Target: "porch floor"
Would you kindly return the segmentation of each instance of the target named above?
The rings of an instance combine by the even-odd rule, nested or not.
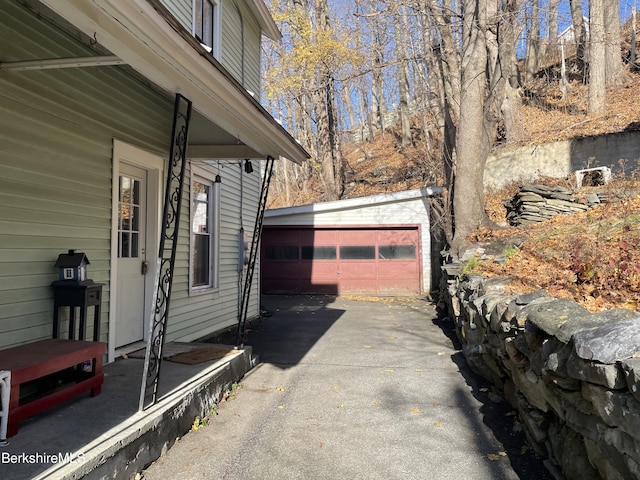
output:
[[[209,411],[212,405],[231,384],[240,380],[256,363],[250,347],[219,359],[193,365],[162,361],[159,400],[156,405],[142,412],[138,412],[144,358],[121,358],[104,366],[105,378],[101,395],[92,398],[87,393],[21,422],[18,434],[8,439],[8,444],[0,447],[0,458],[3,478],[19,479],[54,479],[99,478],[104,475],[125,478],[136,473],[170,447],[176,439],[188,431],[195,417]]]

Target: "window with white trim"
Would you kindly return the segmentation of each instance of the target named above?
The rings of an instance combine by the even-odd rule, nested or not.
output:
[[[191,293],[198,293],[210,291],[218,288],[219,266],[219,247],[220,183],[215,181],[215,174],[193,166],[191,178],[191,240],[190,263],[190,285]]]
[[[215,57],[217,53],[217,44],[216,40],[218,36],[218,29],[219,5],[217,1],[211,0],[193,0],[193,33],[197,40],[211,52]]]

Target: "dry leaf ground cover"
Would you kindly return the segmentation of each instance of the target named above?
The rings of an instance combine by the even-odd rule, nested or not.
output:
[[[510,287],[514,292],[527,293],[543,288],[552,297],[573,299],[592,312],[619,307],[640,311],[640,194],[640,181],[616,181],[607,187],[612,201],[582,213],[570,215],[558,215],[548,221],[524,227],[508,227],[482,230],[477,233],[477,240],[491,244],[499,244],[506,261],[502,266],[492,258],[485,260],[473,260],[467,267],[467,271],[490,277],[512,277]],[[488,202],[489,213],[493,220],[499,223],[503,222],[505,210],[500,205],[515,189],[491,196]]]

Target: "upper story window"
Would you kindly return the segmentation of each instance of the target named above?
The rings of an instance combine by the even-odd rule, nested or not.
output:
[[[194,35],[199,42],[209,48],[212,53],[216,56],[216,37],[218,29],[217,24],[219,15],[218,8],[218,2],[211,0],[194,0],[194,20],[193,25]]]

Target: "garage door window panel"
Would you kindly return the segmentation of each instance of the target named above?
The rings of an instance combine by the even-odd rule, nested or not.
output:
[[[382,260],[391,260],[416,259],[416,249],[415,245],[380,245],[378,249],[379,251],[378,258]]]
[[[376,258],[375,253],[375,246],[371,245],[364,246],[340,246],[340,260],[371,260]]]
[[[295,261],[299,260],[299,248],[296,246],[266,246],[265,249],[265,259],[272,261]]]
[[[335,246],[302,246],[302,260],[336,260],[337,256],[337,250]]]

